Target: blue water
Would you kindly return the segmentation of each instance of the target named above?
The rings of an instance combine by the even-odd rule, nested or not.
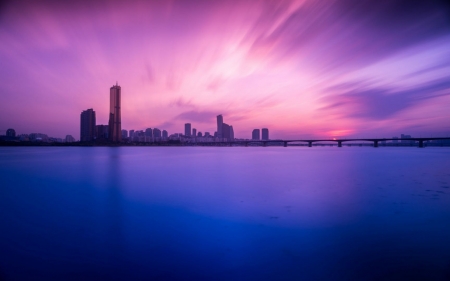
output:
[[[450,149],[446,148],[298,147],[141,147],[96,147],[19,147],[0,149],[0,280],[450,280]]]

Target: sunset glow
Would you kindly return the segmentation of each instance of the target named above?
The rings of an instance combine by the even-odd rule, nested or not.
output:
[[[450,131],[450,27],[448,7],[437,1],[430,1],[421,5],[411,5],[407,1],[179,1],[106,2],[77,1],[8,3],[1,7],[0,28],[0,78],[1,84],[0,131],[12,127],[19,133],[43,132],[53,136],[79,135],[79,117],[82,110],[93,108],[97,113],[97,124],[108,123],[109,88],[118,81],[122,88],[122,128],[143,130],[147,127],[165,129],[172,133],[182,132],[184,123],[189,122],[200,131],[215,132],[215,115],[222,114],[225,120],[233,125],[236,138],[249,138],[252,129],[268,127],[273,138],[332,137],[370,136],[389,137],[403,133],[414,135],[447,135]]]

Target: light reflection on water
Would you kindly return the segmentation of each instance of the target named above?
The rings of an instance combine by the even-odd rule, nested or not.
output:
[[[445,280],[450,277],[450,244],[447,237],[450,233],[450,150],[443,148],[369,148],[365,147],[321,148],[278,147],[224,148],[167,147],[155,148],[0,148],[1,206],[0,275],[7,280],[34,279],[135,279],[278,280],[318,279],[339,280],[357,279],[369,280],[390,279]]]

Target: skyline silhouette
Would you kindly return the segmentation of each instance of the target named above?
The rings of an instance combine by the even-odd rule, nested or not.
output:
[[[220,2],[212,1],[135,2],[109,1],[104,3],[85,1],[74,3],[28,2],[21,5],[6,1],[0,12],[0,59],[2,63],[1,76],[0,130],[13,128],[18,132],[44,132],[53,136],[78,135],[78,116],[81,109],[94,108],[98,115],[98,124],[108,124],[108,108],[105,104],[105,86],[117,80],[123,85],[122,128],[144,128],[150,126],[178,132],[184,123],[196,123],[204,126],[203,131],[214,131],[216,114],[224,114],[235,127],[235,136],[245,136],[255,128],[271,128],[271,137],[284,139],[321,137],[388,137],[402,133],[414,135],[446,135],[449,131],[450,49],[449,8],[443,0],[411,3],[407,1],[341,1],[321,3],[314,1],[235,1]]]

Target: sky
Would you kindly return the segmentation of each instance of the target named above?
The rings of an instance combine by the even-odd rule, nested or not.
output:
[[[184,123],[190,123],[197,131],[214,133],[216,129],[216,116],[222,114],[225,122],[233,126],[236,138],[251,138],[251,131],[256,128],[269,128],[271,139],[293,139],[317,137],[390,137],[408,134],[417,137],[450,135],[450,6],[444,1],[387,0],[365,1],[354,0],[246,1],[185,0],[180,1],[5,1],[0,6],[0,134],[13,127],[18,134],[45,133],[53,137],[64,137],[69,134],[79,139],[80,113],[90,107],[96,111],[97,124],[108,124],[109,88],[118,82],[122,89],[122,128],[138,130],[149,128],[166,129],[170,134],[184,132]]]

